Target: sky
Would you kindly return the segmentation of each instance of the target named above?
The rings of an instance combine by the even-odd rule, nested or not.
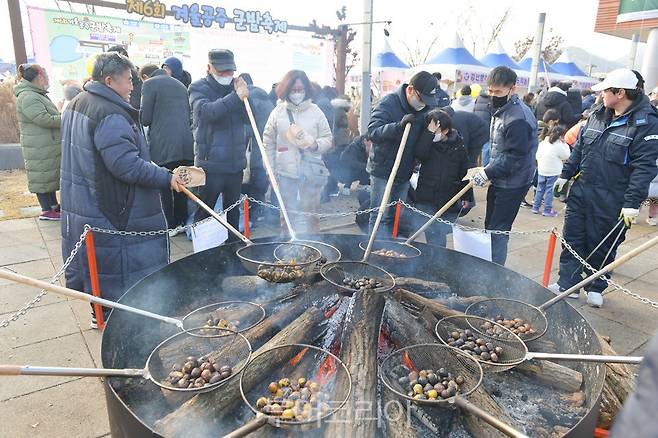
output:
[[[546,35],[549,29],[563,37],[565,46],[578,46],[594,54],[612,60],[626,57],[631,43],[625,39],[594,33],[594,24],[598,0],[409,0],[402,1],[373,0],[374,21],[385,20],[391,21],[389,43],[403,60],[407,51],[404,44],[412,48],[417,45],[424,49],[428,48],[430,41],[437,35],[437,41],[431,49],[431,56],[451,41],[455,32],[459,32],[470,50],[474,49],[470,43],[473,38],[482,40],[507,9],[511,11],[500,35],[502,44],[511,55],[514,51],[514,42],[527,35],[534,35],[539,12],[546,12]],[[198,2],[224,7],[228,10],[233,8],[270,10],[273,16],[286,18],[289,23],[304,25],[315,19],[320,24],[335,26],[339,23],[335,13],[342,5],[347,5],[347,23],[363,22],[363,0],[281,0],[275,3],[270,0],[233,0],[219,1],[207,0]],[[70,10],[67,1],[43,0],[20,0],[24,9],[26,5],[54,9],[59,5],[63,10]],[[384,42],[383,24],[374,24],[373,29],[373,51],[383,48]],[[0,29],[9,30],[7,0],[0,0]],[[14,59],[11,40],[7,39],[0,44],[0,59]],[[113,15],[117,13],[107,9],[97,8],[97,14]],[[83,12],[86,6],[71,3],[74,11]],[[482,57],[482,43],[475,47],[475,57]],[[167,5],[185,3],[181,0],[161,0]],[[361,32],[357,32],[357,44],[360,44]],[[360,30],[363,26],[353,26]]]

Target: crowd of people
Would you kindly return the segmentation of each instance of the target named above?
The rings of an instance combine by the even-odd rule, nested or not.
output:
[[[481,92],[465,85],[453,101],[441,86],[441,74],[422,71],[374,104],[367,130],[357,135],[351,99],[330,87],[321,87],[300,70],[289,71],[269,92],[255,86],[249,74],[234,75],[239,67],[231,50],[219,49],[209,51],[206,76],[193,82],[179,59],[173,57],[135,69],[125,48],[119,45],[96,57],[91,74],[82,87],[71,84],[59,109],[47,96],[50,80],[44,67],[34,64],[20,66],[15,94],[30,191],[36,194],[42,210],[40,220],[61,220],[64,258],[70,253],[86,225],[129,232],[171,229],[209,216],[205,209],[190,210],[181,179],[171,171],[180,166],[195,165],[205,169],[206,184],[198,189],[198,197],[210,206],[233,205],[243,192],[257,199],[276,203],[244,102],[247,98],[285,205],[291,210],[317,214],[323,202],[358,182],[357,196],[362,207],[379,207],[406,125],[411,125],[390,198],[413,202],[422,211],[433,214],[470,181],[476,186],[487,187],[485,229],[509,232],[522,205],[529,207],[533,213],[555,218],[554,196],[567,201],[563,234],[571,247],[597,267],[613,260],[620,240],[604,239],[614,227],[629,227],[638,216],[640,205],[648,197],[657,197],[656,162],[658,155],[658,111],[643,91],[644,81],[636,71],[617,69],[590,90],[571,90],[568,83],[557,83],[542,93],[517,95],[517,73],[503,65],[492,69]],[[169,263],[168,236],[161,234],[139,238],[102,234],[96,237],[98,268],[104,296],[114,300],[139,279]],[[561,253],[559,281],[550,288],[558,293],[577,283],[582,275],[579,263],[568,250]],[[84,253],[66,269],[67,287],[92,291]],[[508,235],[497,233],[491,235],[491,259],[495,264],[506,264]],[[319,216],[299,214],[291,217],[294,229],[301,233],[319,233]],[[451,222],[468,213],[476,203],[471,189],[443,217]],[[429,243],[445,246],[450,227],[435,222],[425,234]],[[599,280],[586,287],[589,305],[600,307],[606,282]],[[379,236],[390,237],[394,209],[386,210]],[[371,231],[378,212],[356,219],[363,231]],[[228,212],[227,221],[238,229],[240,211],[236,208]],[[250,217],[256,221],[266,219],[265,212],[255,205]],[[657,225],[658,207],[652,204],[647,223]],[[533,186],[532,203],[525,199]],[[281,219],[281,232],[288,232]]]

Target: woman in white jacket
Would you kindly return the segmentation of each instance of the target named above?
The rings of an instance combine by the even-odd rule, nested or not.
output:
[[[266,151],[280,187],[283,200],[287,209],[312,213],[319,213],[321,191],[325,184],[329,173],[322,160],[322,155],[332,149],[332,134],[326,118],[318,106],[311,102],[311,84],[306,74],[299,70],[290,70],[278,84],[276,90],[279,102],[270,115],[264,130],[263,138]],[[296,233],[319,233],[319,216],[290,215]],[[287,231],[282,220],[282,230]]]

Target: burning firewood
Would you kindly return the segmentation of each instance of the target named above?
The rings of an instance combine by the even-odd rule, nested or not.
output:
[[[378,428],[377,413],[377,394],[378,372],[377,352],[380,327],[384,306],[384,299],[381,294],[362,292],[356,292],[352,299],[351,313],[346,316],[347,323],[344,329],[340,356],[342,361],[347,365],[352,377],[352,393],[346,405],[325,428],[325,436],[329,438],[342,437],[374,437]],[[336,385],[345,385],[349,383],[339,379]]]

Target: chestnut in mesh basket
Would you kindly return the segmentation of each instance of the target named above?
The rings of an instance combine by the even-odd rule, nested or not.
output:
[[[529,352],[526,343],[518,336],[505,327],[495,322],[480,317],[468,315],[448,316],[437,322],[435,331],[440,340],[448,346],[460,349],[479,363],[485,371],[500,372],[513,368],[525,361],[536,359],[547,359],[592,362],[638,364],[642,361],[643,357],[551,353]]]
[[[472,393],[481,385],[483,376],[482,368],[478,362],[466,353],[458,349],[438,344],[417,344],[402,348],[392,353],[384,359],[380,367],[380,376],[385,387],[408,402],[428,407],[446,408],[455,406],[479,417],[508,436],[515,437],[526,437],[523,433],[502,422],[485,411],[466,400],[467,396]],[[445,385],[447,379],[452,379]],[[435,389],[428,389],[429,385]]]
[[[331,416],[345,405],[351,393],[351,378],[348,369],[340,359],[326,350],[308,344],[288,344],[271,348],[256,356],[244,369],[240,377],[240,389],[243,400],[256,415],[253,420],[225,436],[230,438],[243,437],[268,424],[278,428],[290,428],[296,431],[302,431],[320,426],[323,420]],[[347,386],[338,386],[339,381],[348,381]],[[263,370],[275,370],[265,375]],[[346,373],[347,379],[342,378],[341,373]]]
[[[249,362],[251,355],[251,345],[243,335],[231,330],[216,328],[198,328],[175,334],[162,342],[150,353],[144,368],[132,369],[81,368],[65,367],[49,367],[25,365],[0,365],[0,375],[14,376],[19,375],[77,376],[84,377],[140,377],[148,379],[161,388],[172,391],[192,393],[208,392],[216,389],[237,376]]]

